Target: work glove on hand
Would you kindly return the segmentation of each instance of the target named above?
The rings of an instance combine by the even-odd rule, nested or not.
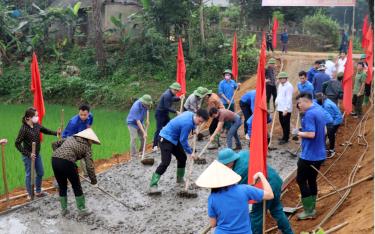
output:
[[[299,131],[299,129],[298,128],[294,128],[292,131],[292,134],[293,136],[297,136]]]

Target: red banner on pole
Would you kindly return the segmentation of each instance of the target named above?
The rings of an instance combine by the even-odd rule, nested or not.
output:
[[[368,66],[366,82],[366,84],[370,84],[372,82],[373,78],[373,62],[374,38],[374,33],[372,28],[370,26],[367,31],[366,38],[367,44],[368,42],[366,49],[366,62]]]
[[[235,80],[237,81],[238,77],[238,64],[237,47],[237,39],[236,32],[234,32],[232,47],[232,73]]]
[[[276,17],[274,17],[272,32],[272,43],[273,49],[276,49],[277,45],[277,34],[278,28],[279,24],[278,26],[278,21]]]
[[[343,81],[343,90],[344,94],[343,99],[343,105],[344,111],[347,115],[351,113],[352,111],[352,99],[353,79],[354,67],[353,69],[352,49],[352,40],[349,41],[349,46],[348,50],[347,59],[345,66]]]
[[[366,50],[366,49],[368,45],[367,36],[367,32],[369,28],[368,23],[368,15],[366,15],[363,22],[362,33],[362,48]]]
[[[181,90],[175,95],[180,96],[186,94],[186,83],[185,78],[186,72],[186,68],[184,60],[184,56],[183,52],[182,41],[179,37],[178,44],[177,64],[176,80],[181,86]]]

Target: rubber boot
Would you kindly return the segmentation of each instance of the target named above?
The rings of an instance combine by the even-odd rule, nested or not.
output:
[[[303,198],[302,197],[302,202],[304,210],[304,211],[298,214],[297,216],[299,220],[311,219],[314,218],[315,214],[313,207],[314,207],[313,197],[311,196]]]
[[[68,214],[67,205],[67,196],[60,196],[61,213],[62,216],[66,216]]]
[[[220,144],[220,134],[218,134],[215,136],[215,140],[216,142],[218,147],[222,146]]]
[[[177,177],[176,182],[179,184],[183,184],[185,182],[184,178],[185,172],[185,168],[177,168]]]
[[[368,104],[369,100],[369,96],[366,96],[365,94],[363,101],[363,106],[366,106]]]
[[[148,194],[151,195],[157,195],[161,194],[161,192],[158,188],[158,183],[160,179],[161,175],[157,174],[158,173],[153,173],[150,183],[150,186]]]
[[[77,209],[78,207],[79,215],[80,217],[84,217],[91,214],[91,212],[89,212],[86,208],[85,203],[85,199],[84,195],[80,195],[82,196],[77,196],[75,197],[76,201]]]
[[[312,197],[311,195],[312,203],[312,211],[315,216],[316,213],[316,203],[317,197],[318,196],[314,195]]]

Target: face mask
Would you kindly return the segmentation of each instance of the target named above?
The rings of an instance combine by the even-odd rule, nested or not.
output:
[[[231,75],[229,74],[225,74],[224,78],[227,80],[230,80],[231,79]]]
[[[37,123],[38,123],[39,119],[39,117],[37,116],[33,116],[35,117],[31,117],[33,118],[31,119],[34,124]]]

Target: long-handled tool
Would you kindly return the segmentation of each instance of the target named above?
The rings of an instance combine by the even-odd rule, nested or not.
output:
[[[291,156],[296,157],[298,156],[298,153],[301,148],[301,144],[300,143],[296,151],[294,152],[293,152],[289,150],[288,151],[289,154],[290,152]]]
[[[143,148],[142,152],[141,163],[144,165],[153,165],[154,163],[154,159],[153,157],[149,157],[145,158],[145,152],[147,143],[147,139],[144,139]],[[146,133],[147,133],[148,128],[145,129]]]
[[[64,109],[61,109],[60,122],[60,127],[61,131],[63,130],[64,126]],[[59,137],[59,140],[63,139],[62,138],[62,132],[61,132],[58,137]]]
[[[5,144],[1,144],[2,158],[2,173],[4,185],[5,191],[6,196],[7,208],[10,208],[9,197],[9,192],[8,187],[6,174],[5,159]]]
[[[298,111],[297,118],[295,128],[296,129],[298,129],[299,128],[300,114]],[[295,135],[291,138],[293,139],[291,140],[298,141],[298,137],[299,136]]]
[[[234,97],[239,89],[238,87],[237,87],[233,94],[228,106],[227,107],[226,109],[230,109],[230,105],[231,106],[234,99]]]
[[[206,151],[208,147],[211,143],[211,140],[209,140],[207,144],[204,147],[199,154],[197,158],[194,162],[194,163],[202,165],[203,164],[207,164],[207,160],[206,159],[201,157],[205,151]]]
[[[34,142],[32,142],[32,154],[35,157],[32,157],[31,158],[31,200],[34,200],[34,195],[35,179],[35,162],[36,152],[36,143]]]
[[[179,192],[178,195],[178,196],[186,198],[195,198],[198,196],[197,193],[191,192],[188,191],[190,183],[191,174],[192,174],[194,164],[194,160],[192,159],[190,159],[188,175],[185,182],[185,189]],[[198,130],[197,134],[194,135],[193,142],[193,153],[195,153],[196,147],[197,136],[199,133],[199,127]]]
[[[127,208],[129,208],[135,210],[135,208],[130,206],[122,201],[118,199],[118,198],[106,191],[102,188],[97,186],[92,186],[96,188],[111,198]],[[86,178],[81,175],[79,175],[82,179],[90,183],[90,181]]]
[[[271,129],[270,136],[269,145],[268,143],[268,147],[271,151],[271,146],[270,148],[272,141],[273,133],[274,129],[274,125],[276,121],[275,120],[277,111],[275,111],[273,115]],[[272,150],[274,149],[273,147]]]
[[[184,94],[181,99],[179,100],[181,100],[180,103],[180,108],[179,112],[181,113],[183,110],[183,108],[185,96]]]

